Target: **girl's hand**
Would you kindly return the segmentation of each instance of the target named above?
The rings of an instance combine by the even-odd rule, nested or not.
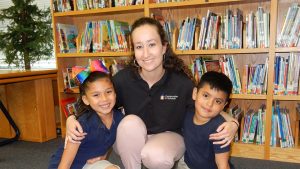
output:
[[[225,122],[217,128],[217,131],[218,133],[211,134],[209,138],[211,140],[221,140],[219,141],[214,141],[213,144],[220,144],[222,145],[221,148],[228,146],[232,141],[234,137],[236,132],[237,132],[238,128],[237,124],[235,122],[229,121],[231,122]]]
[[[84,136],[88,133],[84,133],[82,128],[80,124],[74,117],[75,116],[69,116],[66,121],[66,140],[67,140],[73,143],[81,143],[79,142],[86,137]]]

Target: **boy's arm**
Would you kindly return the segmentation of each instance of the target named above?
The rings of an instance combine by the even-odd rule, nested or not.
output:
[[[218,169],[230,169],[228,161],[229,161],[229,152],[225,152],[223,153],[219,153],[217,154],[216,152],[215,156],[215,160],[218,167]]]
[[[216,141],[212,143],[216,144],[220,144],[223,145],[220,147],[225,147],[229,145],[232,141],[234,137],[236,132],[237,132],[239,125],[238,121],[229,115],[225,112],[221,111],[223,112],[220,113],[222,116],[226,121],[217,128],[217,132],[219,133],[211,134],[209,139],[212,140],[222,140],[220,141]]]
[[[80,144],[76,143],[71,143],[73,142],[68,141],[68,144],[66,144],[60,163],[58,169],[69,169],[71,166],[76,155],[79,148]]]

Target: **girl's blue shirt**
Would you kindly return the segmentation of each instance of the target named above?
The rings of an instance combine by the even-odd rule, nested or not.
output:
[[[118,125],[123,117],[123,114],[117,110],[113,110],[113,121],[110,129],[107,129],[96,112],[92,111],[83,114],[78,120],[82,127],[84,132],[88,133],[82,141],[79,148],[71,167],[71,169],[81,169],[85,164],[87,160],[96,157],[104,155],[110,148],[114,143],[116,138],[116,134]],[[64,148],[63,150],[64,145],[62,144],[57,151],[51,158],[50,163],[48,169],[54,169],[58,168],[62,155]]]

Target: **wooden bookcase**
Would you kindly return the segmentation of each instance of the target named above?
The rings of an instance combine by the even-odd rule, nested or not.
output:
[[[142,16],[149,16],[153,13],[168,17],[178,22],[188,16],[192,17],[196,16],[200,17],[205,16],[208,8],[218,14],[224,14],[226,8],[234,9],[238,8],[242,10],[244,15],[251,10],[256,10],[259,5],[270,12],[270,48],[242,49],[228,49],[206,50],[197,50],[181,51],[175,50],[176,54],[189,64],[196,56],[207,55],[218,56],[226,54],[230,54],[234,55],[237,66],[240,70],[243,64],[252,63],[250,64],[264,63],[265,57],[269,58],[268,80],[267,95],[235,94],[231,95],[233,102],[245,107],[250,104],[257,105],[261,104],[262,102],[266,104],[266,120],[265,124],[266,138],[264,145],[237,143],[232,143],[232,156],[241,157],[281,161],[300,162],[300,146],[298,145],[299,135],[299,117],[296,117],[296,104],[300,102],[300,95],[292,96],[278,96],[273,94],[274,63],[275,55],[280,54],[286,55],[290,52],[300,52],[300,48],[276,48],[276,36],[280,33],[287,10],[291,3],[296,2],[300,3],[300,0],[192,0],[181,2],[159,3],[155,3],[155,0],[145,0],[143,5],[97,9],[80,11],[58,12],[52,13],[54,42],[55,44],[55,53],[57,61],[58,77],[58,84],[59,100],[79,94],[66,94],[63,90],[63,86],[62,69],[76,65],[87,65],[89,58],[94,58],[111,57],[115,58],[120,57],[130,57],[132,53],[128,52],[83,53],[66,53],[68,54],[59,53],[58,39],[56,28],[56,23],[72,24],[77,26],[79,33],[83,31],[86,21],[104,20],[113,19],[127,22],[131,25],[134,20]],[[284,105],[290,109],[291,114],[294,136],[296,136],[296,146],[292,148],[269,147],[271,127],[272,105],[274,100],[279,100]],[[61,126],[63,137],[65,134],[65,117],[64,113],[60,113]]]

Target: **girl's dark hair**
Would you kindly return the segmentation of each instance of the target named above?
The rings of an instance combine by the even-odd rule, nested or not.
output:
[[[167,45],[165,54],[163,62],[163,68],[167,70],[184,73],[185,74],[191,79],[193,79],[192,73],[184,63],[182,59],[178,58],[174,53],[167,40],[166,39],[165,31],[164,31],[163,27],[160,23],[160,22],[152,18],[148,17],[142,17],[134,22],[131,29],[131,36],[132,38],[132,34],[135,29],[144,25],[149,25],[155,27],[160,37],[161,42],[163,45]],[[134,62],[135,57],[133,56],[130,62],[129,66],[136,70],[138,72],[139,69]]]
[[[89,75],[79,87],[80,95],[79,100],[78,98],[77,112],[76,116],[78,117],[84,113],[88,110],[91,110],[91,107],[88,105],[84,104],[84,102],[82,100],[82,96],[86,95],[86,91],[88,87],[89,84],[94,82],[100,79],[102,79],[106,78],[110,80],[113,85],[113,83],[111,77],[109,74],[99,71],[93,71],[95,72],[91,72]]]

